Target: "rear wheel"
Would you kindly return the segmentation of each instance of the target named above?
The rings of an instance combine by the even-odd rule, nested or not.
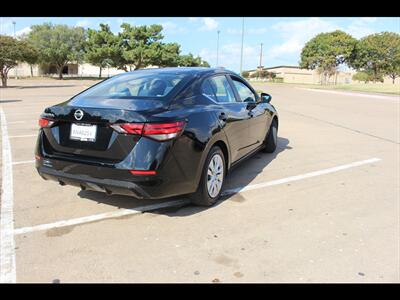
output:
[[[270,128],[266,137],[265,142],[264,140],[265,147],[263,148],[263,152],[269,153],[273,153],[276,149],[277,145],[277,140],[278,124],[276,120],[277,119],[273,119],[272,124],[271,122]]]
[[[226,171],[225,160],[224,155],[222,151],[218,146],[214,146],[210,151],[205,162],[202,172],[200,183],[196,193],[191,195],[191,199],[193,204],[204,206],[210,206],[216,203],[221,193]]]

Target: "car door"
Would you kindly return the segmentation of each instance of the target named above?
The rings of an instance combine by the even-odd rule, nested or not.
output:
[[[247,147],[249,146],[248,131],[248,121],[250,117],[246,108],[246,104],[242,102],[238,102],[233,88],[226,75],[214,75],[204,80],[202,84],[202,93],[218,105],[217,111],[217,115],[228,140],[230,149],[232,162],[237,160],[247,153]]]
[[[249,151],[253,150],[261,145],[265,138],[270,122],[270,115],[268,112],[267,104],[259,101],[259,97],[255,91],[246,83],[241,79],[235,76],[230,76],[236,93],[241,102],[246,103],[246,108],[248,112],[249,116],[249,145],[248,149]]]

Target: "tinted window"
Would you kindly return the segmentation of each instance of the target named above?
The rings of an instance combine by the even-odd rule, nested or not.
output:
[[[232,88],[229,83],[226,77],[224,76],[215,76],[206,80],[207,83],[208,81],[209,88],[208,92],[212,91],[214,95],[213,99],[216,99],[217,102],[236,102]],[[207,89],[207,84],[204,84],[205,89]]]
[[[237,90],[239,95],[242,102],[255,102],[256,100],[254,93],[243,83],[234,79],[232,79],[235,87]]]
[[[135,97],[144,97],[159,98],[168,95],[175,86],[184,79],[188,75],[182,74],[165,73],[145,72],[140,72],[127,75],[117,76],[107,80],[89,89],[80,95],[78,97],[95,98],[99,97],[103,98],[120,99],[129,99]]]
[[[217,100],[216,96],[208,79],[204,81],[202,85],[202,93],[206,96],[210,97],[213,100],[217,102]]]

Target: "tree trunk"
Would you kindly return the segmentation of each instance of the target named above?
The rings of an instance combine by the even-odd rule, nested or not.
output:
[[[99,78],[101,78],[102,72],[102,67],[98,68],[100,69],[99,72]]]
[[[33,69],[32,65],[30,65],[31,77],[33,77]]]
[[[63,79],[63,73],[62,75],[63,69],[64,66],[62,66],[57,68],[59,69],[57,70],[58,72],[58,79],[61,80]]]
[[[7,87],[7,76],[4,76],[2,73],[1,76],[2,86],[3,88]]]

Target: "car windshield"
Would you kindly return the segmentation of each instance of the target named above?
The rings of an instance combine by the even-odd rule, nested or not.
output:
[[[141,98],[161,98],[167,95],[184,79],[189,76],[187,74],[167,73],[145,72],[132,73],[111,78],[91,88],[79,95],[79,97],[92,98],[124,99]]]

